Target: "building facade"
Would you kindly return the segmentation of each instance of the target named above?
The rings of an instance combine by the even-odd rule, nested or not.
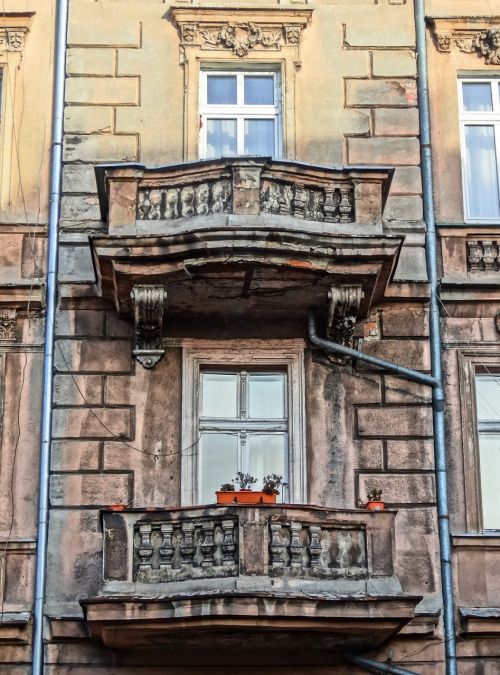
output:
[[[251,2],[70,0],[67,32],[62,196],[59,229],[58,297],[54,357],[49,524],[44,612],[44,660],[46,673],[259,673],[268,668],[291,675],[366,672],[358,655],[421,675],[447,672],[441,572],[444,562],[436,494],[429,305],[433,289],[427,270],[422,168],[417,65],[415,9],[412,0],[255,0]],[[458,673],[490,674],[500,671],[499,510],[495,490],[500,460],[499,241],[495,233],[500,223],[500,20],[488,2],[426,2],[426,26],[435,210],[440,248],[440,304],[444,371],[447,461]],[[51,65],[54,6],[28,13],[3,13],[23,38],[24,56],[0,24],[2,83],[2,173],[3,309],[7,335],[0,346],[3,380],[1,485],[5,502],[0,666],[7,672],[29,672],[43,364],[43,295],[49,148]],[[253,475],[259,489],[266,474],[283,478],[276,505],[216,505],[216,491],[240,472]],[[41,114],[12,96],[13,71],[21,95],[39,98]],[[372,512],[364,506],[379,490],[386,509]],[[364,355],[408,369],[384,368]],[[335,353],[314,336],[345,349]]]

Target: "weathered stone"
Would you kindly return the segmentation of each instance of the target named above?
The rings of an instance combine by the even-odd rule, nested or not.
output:
[[[416,383],[404,378],[400,378],[389,374],[384,375],[384,394],[386,403],[429,403],[432,399],[432,387]]]
[[[419,143],[417,138],[404,138],[379,137],[375,138],[347,138],[349,162],[354,164],[358,163],[373,164],[389,164],[412,165],[418,164],[420,160],[420,152]]]
[[[123,439],[130,438],[132,433],[132,422],[130,409],[126,408],[56,408],[53,413],[52,433],[54,438],[83,438],[112,438]]]
[[[96,193],[97,191],[94,167],[93,165],[74,164],[76,165],[65,165],[63,171],[63,192],[68,193]]]
[[[415,77],[417,68],[415,52],[411,51],[373,51],[373,74],[377,77]]]
[[[69,440],[59,441],[54,440],[51,445],[51,470],[57,472],[94,470],[99,468],[99,457],[100,443],[96,441],[87,441]]]
[[[411,16],[408,12],[404,17],[399,14],[393,14],[386,12],[383,16],[383,30],[381,30],[379,23],[374,20],[374,15],[372,15],[372,20],[359,21],[352,18],[346,26],[346,42],[349,47],[413,47],[415,42],[415,37],[414,28],[411,21]]]
[[[66,103],[103,105],[134,105],[138,104],[139,90],[139,82],[137,78],[91,78],[80,77],[76,78],[68,78],[66,82]]]
[[[54,378],[54,403],[57,405],[67,406],[72,405],[102,405],[102,377],[98,375],[56,375]]]
[[[118,20],[116,12],[113,6],[100,6],[97,15],[94,6],[82,1],[74,3],[72,8],[71,17],[68,28],[68,42],[71,46],[78,45],[87,46],[140,47],[140,22]],[[88,30],[91,24],[93,30]]]
[[[59,308],[56,317],[56,334],[59,336],[72,336],[91,337],[104,335],[104,316],[102,312],[89,310],[63,310]]]
[[[113,126],[113,108],[104,106],[87,106],[80,105],[76,106],[67,106],[65,113],[64,129],[68,133],[86,134],[103,133],[111,133]]]
[[[383,309],[382,314],[383,334],[387,337],[405,337],[428,336],[429,322],[428,312],[426,308],[416,306],[400,307],[387,307]]]
[[[374,80],[366,79],[346,79],[346,104],[349,106],[398,106],[407,107],[416,106],[416,85],[415,80],[381,79]]]
[[[129,483],[130,479],[129,474],[114,474],[94,473],[77,475],[63,474],[56,474],[51,477],[50,499],[53,506],[104,506],[119,503],[128,503],[130,491]]]
[[[419,166],[411,166],[409,167],[397,167],[394,176],[391,186],[391,195],[404,194],[421,194],[422,188],[421,172]]]
[[[354,445],[358,459],[358,467],[361,469],[384,469],[384,449],[382,441],[374,440],[369,441],[356,441]]]
[[[409,136],[416,137],[419,132],[419,114],[416,108],[395,109],[389,108],[378,108],[374,110],[374,118],[375,122],[374,131],[375,136]]]
[[[61,218],[66,221],[71,220],[79,221],[84,220],[100,220],[100,211],[97,196],[91,195],[85,196],[65,196],[62,198],[61,209]]]
[[[357,409],[358,430],[359,436],[382,437],[432,437],[432,412],[430,408],[413,406],[405,407],[392,406],[383,408],[361,408]]]
[[[393,196],[388,198],[384,214],[384,219],[387,221],[402,221],[420,221],[423,217],[423,209],[422,198],[419,196]]]
[[[115,68],[115,53],[114,49],[98,48],[94,47],[90,49],[86,48],[82,49],[78,48],[68,48],[67,55],[66,65],[67,75],[113,75]]]
[[[422,340],[407,340],[403,341],[397,340],[383,339],[385,340],[363,340],[361,350],[365,353],[391,361],[396,364],[419,370],[429,370],[430,366],[429,346],[428,343]],[[372,370],[376,367],[366,363],[359,361],[356,366],[360,370]]]
[[[359,480],[360,494],[365,501],[367,493],[374,488],[382,490],[382,497],[385,503],[392,505],[404,504],[433,503],[435,498],[434,477],[432,474],[359,474]]]
[[[135,136],[102,134],[104,135],[66,135],[64,143],[64,157],[65,161],[97,162],[124,161],[131,161],[137,158],[137,139]]]
[[[387,443],[387,465],[389,469],[402,470],[408,469],[413,470],[421,469],[430,470],[433,468],[433,445],[432,441],[413,440],[397,441],[388,440]]]
[[[132,365],[130,346],[130,341],[118,340],[102,341],[90,339],[86,340],[58,340],[55,352],[55,368],[62,372],[70,371],[107,373],[120,372],[130,372]]]
[[[80,246],[74,244],[71,246],[61,245],[59,251],[59,280],[61,283],[76,282],[84,282],[93,283],[95,280],[95,273],[92,262],[90,251],[88,245]],[[80,221],[76,221],[80,224]]]

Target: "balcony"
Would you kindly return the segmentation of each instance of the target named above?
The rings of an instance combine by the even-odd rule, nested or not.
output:
[[[336,511],[315,506],[211,506],[147,511],[103,512],[104,552],[104,579],[99,597],[81,601],[91,634],[113,649],[154,648],[172,649],[171,657],[185,663],[194,657],[190,650],[196,646],[196,658],[214,660],[213,646],[233,646],[240,654],[250,649],[252,659],[269,658],[277,663],[296,652],[309,663],[319,663],[348,648],[377,648],[413,618],[418,598],[403,595],[393,568],[395,512]]]

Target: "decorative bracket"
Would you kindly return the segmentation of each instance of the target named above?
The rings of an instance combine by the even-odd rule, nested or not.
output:
[[[363,294],[362,287],[358,285],[343,285],[341,286],[332,286],[329,291],[328,295],[330,303],[328,315],[327,335],[329,340],[348,347],[352,347],[354,329],[358,316]]]
[[[144,367],[149,369],[154,367],[166,352],[162,347],[162,339],[163,319],[167,294],[165,286],[161,285],[136,285],[132,288],[131,295],[134,313],[135,329],[135,347],[133,354]]]

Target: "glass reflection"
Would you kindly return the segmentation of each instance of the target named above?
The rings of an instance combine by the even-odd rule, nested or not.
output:
[[[498,498],[498,478],[500,475],[500,435],[480,435],[480,456],[481,486],[483,521],[483,525],[484,529],[500,529],[500,501]]]
[[[465,135],[467,158],[466,167],[468,187],[469,212],[470,218],[500,218],[500,200],[495,142],[494,127],[489,125],[466,125],[465,130]]]
[[[223,483],[230,482],[234,477],[237,471],[238,447],[238,438],[236,434],[220,433],[202,433],[200,441],[199,465],[200,488],[200,503],[205,504],[214,503],[216,499],[215,492]]]
[[[207,157],[231,156],[235,156],[237,152],[236,125],[236,120],[232,119],[207,119]]]
[[[249,473],[257,479],[257,485],[261,486],[264,476],[274,473],[282,476],[284,481],[286,481],[285,468],[285,452],[286,436],[283,434],[250,434],[248,437],[249,461]]]
[[[492,93],[490,83],[463,83],[463,105],[465,111],[478,112],[487,112],[493,110]]]
[[[237,80],[236,76],[215,75],[209,75],[207,78],[207,103],[210,104],[222,105],[227,104],[237,104]]]
[[[477,415],[478,421],[491,421],[498,420],[500,424],[500,377],[484,376],[478,376],[476,379],[476,389]]]
[[[213,373],[203,373],[202,378],[202,416],[214,418],[236,418],[238,415],[238,376],[235,374]]]
[[[245,105],[274,105],[274,78],[271,76],[245,76],[244,81],[244,101]]]
[[[249,375],[249,415],[250,419],[285,419],[285,375],[282,373],[271,373],[269,374],[259,374]]]
[[[248,155],[263,155],[274,156],[275,152],[275,124],[273,119],[245,119],[244,146],[244,152]]]

